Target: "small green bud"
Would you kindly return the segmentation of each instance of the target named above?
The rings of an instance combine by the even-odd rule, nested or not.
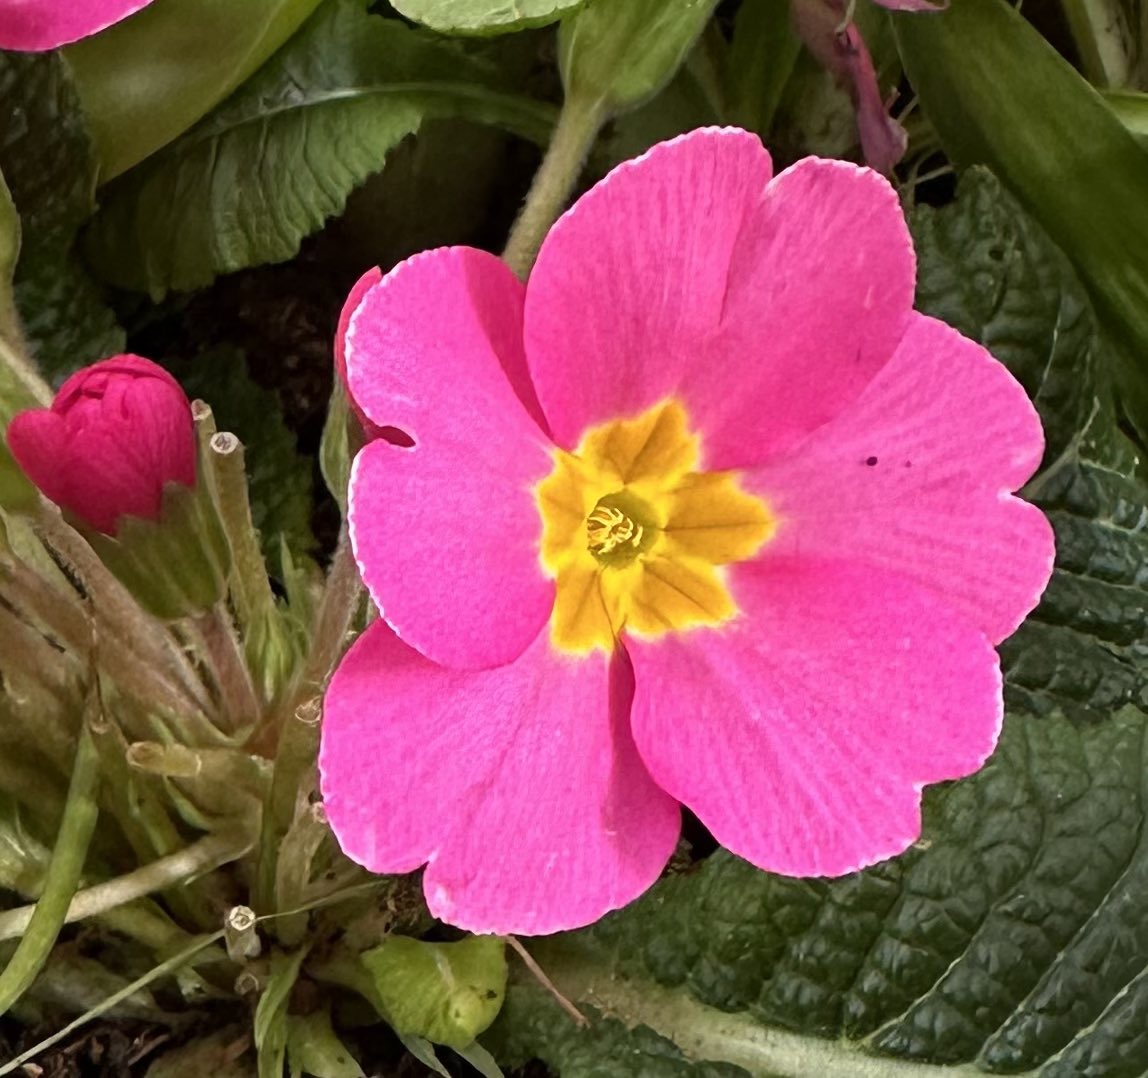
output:
[[[613,115],[639,106],[663,88],[675,74],[715,9],[717,0],[592,0],[562,23],[559,38],[560,65],[567,97],[599,103],[606,115]]]

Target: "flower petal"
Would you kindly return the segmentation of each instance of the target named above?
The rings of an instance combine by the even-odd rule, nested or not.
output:
[[[374,872],[405,873],[429,861],[423,885],[433,914],[474,932],[540,934],[587,924],[632,900],[654,882],[674,849],[679,827],[678,805],[654,785],[633,748],[627,722],[633,680],[624,658],[612,667],[603,655],[575,661],[553,652],[544,633],[513,665],[476,673],[445,670],[405,646],[380,622],[361,636],[336,672],[326,696],[320,764],[326,811],[345,853]]]
[[[632,718],[635,742],[655,781],[693,810],[725,847],[764,869],[797,876],[843,874],[901,852],[920,835],[920,786],[970,773],[982,764],[996,744],[1002,713],[998,659],[982,634],[966,619],[913,582],[883,571],[813,559],[776,559],[732,568],[733,591],[745,616],[726,628],[665,637],[655,643],[628,640],[637,683]]]
[[[838,413],[851,402],[892,354],[911,310],[915,269],[911,243],[896,194],[880,175],[843,162],[806,159],[770,180],[770,160],[756,137],[743,131],[703,129],[672,140],[615,169],[557,222],[546,239],[530,279],[525,310],[526,351],[537,393],[557,443],[571,449],[589,425],[640,412],[667,397],[678,397],[701,436],[706,470],[757,464]]]
[[[357,403],[376,426],[399,428],[415,443],[410,448],[374,441],[356,457],[349,491],[349,520],[355,553],[365,582],[387,621],[404,640],[438,663],[470,669],[494,666],[514,660],[539,632],[552,607],[554,586],[544,573],[537,554],[542,526],[531,488],[552,468],[545,435],[528,415],[509,380],[501,359],[522,352],[518,334],[523,288],[510,271],[490,254],[461,248],[440,250],[409,259],[367,292],[351,318],[345,337],[349,387]]]
[[[146,7],[152,0],[0,0],[0,49],[19,51],[46,51],[94,34]]]
[[[1039,418],[1021,386],[984,348],[939,321],[916,314],[896,354],[853,407],[809,437],[785,458],[773,461],[746,477],[746,485],[760,493],[779,520],[776,532],[762,557],[801,555],[845,558],[904,573],[965,613],[995,644],[1009,635],[1035,606],[1051,574],[1054,549],[1051,527],[1039,509],[1009,495],[1028,479],[1040,462],[1044,443]]]

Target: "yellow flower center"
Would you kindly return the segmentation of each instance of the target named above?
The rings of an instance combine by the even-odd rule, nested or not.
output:
[[[690,432],[684,407],[672,398],[634,418],[609,421],[588,430],[574,454],[556,450],[554,470],[534,489],[544,527],[540,555],[544,569],[556,582],[556,600],[550,628],[552,643],[562,650],[577,654],[610,649],[621,630],[648,638],[701,625],[717,625],[734,617],[738,611],[722,576],[722,566],[754,556],[775,530],[776,522],[762,501],[741,489],[735,472],[698,472],[699,438]]]

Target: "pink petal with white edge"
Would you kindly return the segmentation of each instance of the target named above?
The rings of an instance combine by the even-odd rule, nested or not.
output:
[[[148,6],[151,0],[0,0],[0,49],[19,51],[47,51],[92,35]]]
[[[624,658],[612,668],[601,654],[580,661],[554,653],[544,633],[513,665],[476,673],[452,672],[425,660],[377,622],[361,637],[338,668],[326,695],[320,763],[325,810],[347,856],[378,873],[406,873],[429,861],[423,884],[431,912],[460,927],[482,933],[542,934],[587,924],[634,899],[655,881],[674,849],[679,829],[678,805],[654,785],[634,749],[627,724],[633,679]]]
[[[1045,446],[1039,418],[1022,387],[990,353],[943,323],[915,314],[899,350],[854,406],[793,449],[790,455],[757,469],[745,482],[761,493],[778,519],[778,530],[762,554],[765,559],[795,555],[844,558],[905,574],[958,608],[995,643],[1010,635],[1036,604],[1051,575],[1054,551],[1052,528],[1038,508],[1011,496],[1037,469]]]
[[[702,129],[658,145],[640,158],[617,167],[557,222],[546,239],[529,282],[525,314],[526,352],[539,399],[558,444],[574,446],[587,426],[618,416],[633,415],[669,396],[679,396],[703,437],[704,465],[708,470],[757,464],[837,414],[850,403],[894,352],[911,309],[916,268],[911,243],[895,190],[875,172],[842,162],[806,159],[772,179],[770,159],[755,135],[732,129]]]
[[[703,629],[650,642],[627,640],[637,680],[632,723],[637,747],[656,782],[694,811],[722,845],[761,868],[794,876],[841,875],[900,853],[919,836],[921,785],[967,775],[982,765],[996,743],[1003,714],[998,656],[977,628],[926,590],[896,575],[841,562],[779,559],[735,566],[730,577],[743,616],[722,630]]]
[[[358,405],[377,427],[396,427],[414,439],[410,448],[375,440],[355,458],[349,493],[349,521],[354,551],[366,584],[386,620],[405,641],[431,659],[454,667],[476,669],[508,663],[522,653],[549,617],[555,586],[543,573],[538,557],[541,523],[531,489],[552,467],[547,438],[528,414],[507,377],[502,359],[519,362],[522,286],[500,260],[482,252],[455,247],[408,259],[367,292],[350,320],[345,339],[348,384]]]

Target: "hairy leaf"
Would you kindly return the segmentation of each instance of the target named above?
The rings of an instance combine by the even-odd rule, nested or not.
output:
[[[903,856],[840,880],[792,879],[765,874],[722,852],[690,874],[666,880],[640,901],[587,932],[569,934],[538,956],[565,993],[628,1025],[647,1024],[697,1059],[725,1060],[760,1075],[915,1078],[936,1073],[1019,1073],[1051,1078],[1106,1078],[1141,1074],[1148,1066],[1148,868],[1145,650],[1148,582],[1148,489],[1133,477],[1134,454],[1115,424],[1105,353],[1083,290],[1060,255],[986,173],[968,176],[955,206],[916,214],[921,306],[990,345],[1024,383],[1041,409],[1050,442],[1044,469],[1028,490],[1045,508],[1058,534],[1058,569],[1041,607],[1003,648],[1008,713],[999,749],[979,774],[926,792],[924,838]],[[664,1042],[599,1021],[583,1035],[533,987],[517,986],[499,1026],[503,1056],[512,1063],[537,1054],[566,1076],[676,1071]]]
[[[293,257],[305,237],[342,210],[349,192],[384,165],[388,152],[430,117],[457,115],[486,122],[544,141],[553,110],[502,87],[499,68],[454,43],[365,12],[363,0],[327,0],[290,43],[223,105],[177,141],[105,189],[104,204],[88,234],[86,250],[100,273],[111,283],[161,296],[171,289],[191,289],[207,284],[218,274]]]

